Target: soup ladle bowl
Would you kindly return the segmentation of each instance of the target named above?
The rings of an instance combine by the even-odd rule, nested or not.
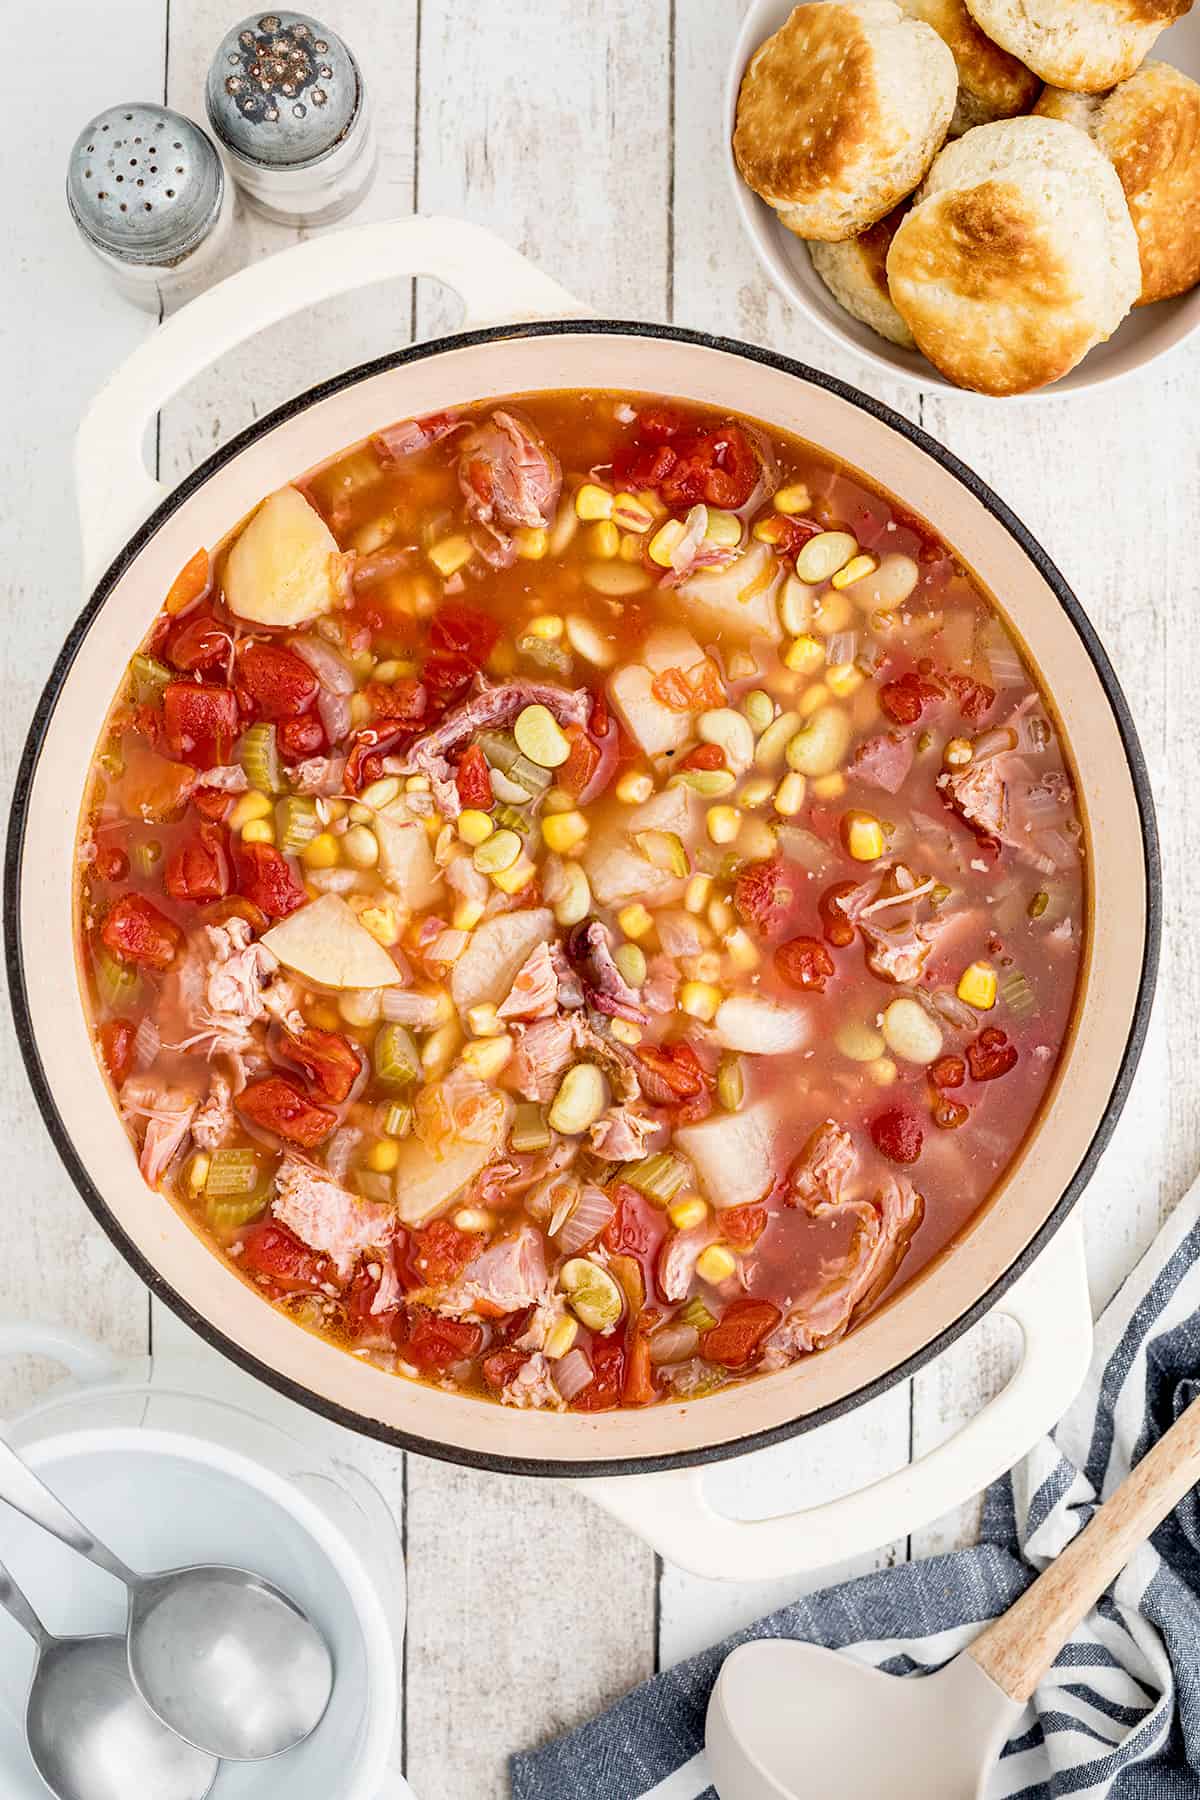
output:
[[[151,1713],[189,1746],[225,1760],[250,1761],[274,1757],[304,1740],[319,1724],[332,1692],[333,1662],[327,1643],[310,1619],[289,1596],[259,1574],[222,1564],[201,1564],[145,1575],[132,1569],[93,1536],[8,1445],[0,1439],[0,1498],[122,1583],[129,1593],[125,1651],[132,1685]],[[163,1787],[164,1800],[174,1800],[174,1790]]]

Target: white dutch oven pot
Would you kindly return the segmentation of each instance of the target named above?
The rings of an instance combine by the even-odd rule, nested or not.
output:
[[[1087,1367],[1091,1325],[1080,1238],[1067,1217],[1114,1123],[1141,1046],[1157,954],[1157,856],[1148,781],[1126,707],[1104,653],[1064,581],[1026,531],[976,477],[908,422],[839,382],[762,349],[668,327],[599,321],[489,232],[460,222],[418,217],[322,236],[237,275],[185,308],[131,357],[94,402],[78,437],[78,480],[89,598],[40,702],[21,771],[7,866],[12,997],[27,1064],[45,1120],[75,1182],[101,1225],[156,1293],[222,1352],[303,1404],[354,1429],[430,1455],[521,1474],[590,1477],[586,1491],[673,1560],[701,1573],[749,1578],[819,1566],[907,1533],[982,1488],[1057,1420]],[[596,1415],[524,1413],[390,1377],[293,1326],[199,1244],[186,1219],[144,1185],[93,1054],[75,983],[70,890],[80,797],[111,695],[173,575],[199,544],[216,542],[267,493],[387,421],[516,391],[583,387],[656,391],[742,411],[808,439],[875,479],[939,529],[998,599],[1054,696],[1076,763],[1089,841],[1092,923],[1075,1029],[1046,1108],[998,1192],[944,1255],[833,1350],[699,1402]],[[1008,1388],[943,1447],[864,1491],[782,1519],[746,1523],[720,1518],[703,1498],[700,1465],[777,1442],[849,1410],[916,1370],[996,1303],[1020,1325],[1022,1360]],[[168,494],[146,471],[141,450],[158,409],[184,384],[249,336],[307,305],[385,279],[420,274],[438,278],[465,298],[462,334],[402,350],[320,386],[252,426]]]

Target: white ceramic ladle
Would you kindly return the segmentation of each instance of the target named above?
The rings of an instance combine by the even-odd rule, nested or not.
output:
[[[826,1649],[790,1640],[762,1640],[741,1646],[726,1659],[710,1700],[706,1729],[706,1757],[721,1800],[917,1800],[982,1800],[996,1758],[1017,1717],[1072,1632],[1140,1545],[1200,1478],[1200,1404],[1198,1399],[1154,1446],[1073,1541],[1003,1616],[984,1628],[969,1648],[935,1674],[921,1678],[895,1678]]]

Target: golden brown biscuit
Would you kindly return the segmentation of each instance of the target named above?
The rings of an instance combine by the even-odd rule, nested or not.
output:
[[[1200,282],[1200,85],[1169,64],[1150,62],[1105,96],[1088,96],[1047,87],[1035,109],[1039,115],[1064,120],[1087,132],[1114,166],[1125,193],[1139,245],[1142,283],[1138,306],[1184,292]]]
[[[1140,284],[1136,239],[1116,173],[1086,136],[1061,121],[1024,117],[979,127],[944,149],[894,238],[887,265],[891,297],[926,357],[958,385],[997,396],[1032,391],[1068,373],[1094,345],[1110,336],[1135,300]]]
[[[915,347],[913,336],[892,302],[887,281],[887,257],[894,236],[908,206],[905,201],[884,218],[855,237],[834,243],[809,242],[808,250],[814,268],[835,299],[851,315],[888,340],[910,350]]]
[[[1161,31],[1189,11],[1194,0],[967,0],[968,9],[987,35],[1050,84],[1073,91],[1102,92],[1129,78],[1147,55]]]
[[[958,95],[949,135],[955,138],[976,125],[1021,114],[1032,107],[1042,83],[1023,63],[993,42],[976,24],[963,0],[899,0],[909,16],[928,23],[944,41],[954,57],[958,74]]]
[[[739,170],[749,186],[776,210],[786,227],[805,239],[837,240],[852,236],[883,217],[918,184],[944,139],[954,107],[957,77],[952,56],[932,28],[906,17],[892,0],[814,0],[797,7],[782,27],[752,57],[741,83],[733,148]]]

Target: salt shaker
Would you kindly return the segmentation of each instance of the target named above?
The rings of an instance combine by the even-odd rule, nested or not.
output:
[[[234,196],[215,147],[203,130],[181,115],[162,106],[127,103],[99,113],[80,134],[69,157],[66,187],[69,210],[82,238],[126,296],[151,312],[190,298],[219,275],[231,228]]]
[[[357,63],[346,45],[318,21],[300,12],[254,15],[232,28],[221,43],[209,71],[206,92],[207,113],[212,130],[229,157],[232,172],[248,204],[269,219],[290,225],[321,225],[342,217],[360,203],[374,175],[375,149],[365,90]]]

